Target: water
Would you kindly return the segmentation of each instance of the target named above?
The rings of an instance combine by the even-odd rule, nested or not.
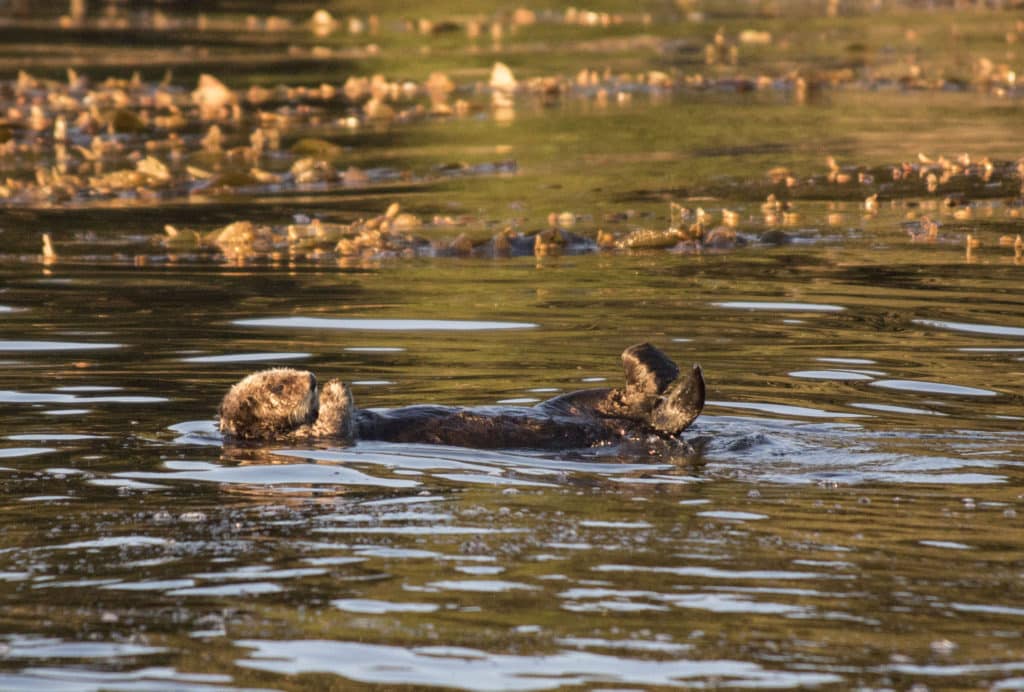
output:
[[[469,118],[427,118],[351,130],[328,104],[318,125],[298,116],[282,150],[261,164],[287,170],[291,144],[310,135],[347,147],[343,156],[373,174],[366,185],[321,184],[75,196],[62,200],[9,199],[0,224],[0,475],[0,689],[104,690],[452,687],[467,689],[632,689],[671,687],[1024,688],[1024,599],[1020,592],[1024,467],[1021,266],[998,236],[1021,232],[1014,193],[974,188],[969,219],[922,189],[887,188],[880,209],[867,214],[861,201],[879,185],[800,185],[790,195],[800,219],[779,227],[761,219],[769,167],[785,164],[800,178],[824,177],[826,153],[873,171],[927,153],[1012,159],[1020,154],[1019,95],[944,89],[913,91],[852,85],[797,103],[788,87],[764,91],[632,89],[632,101],[599,108],[591,92],[548,103],[520,93],[510,120],[491,111],[486,92]],[[229,385],[258,368],[287,364],[351,382],[359,405],[524,403],[622,378],[617,354],[639,340],[655,342],[682,364],[700,362],[708,382],[708,407],[686,436],[690,449],[671,455],[608,446],[564,453],[365,443],[347,449],[325,442],[223,448],[213,419]],[[342,224],[379,215],[394,201],[423,219],[451,215],[455,224],[426,222],[421,234],[437,241],[464,232],[481,242],[506,226],[534,232],[565,211],[580,235],[669,227],[669,200],[715,214],[737,210],[746,246],[528,256],[339,256],[284,249],[232,257],[211,248],[171,248],[159,241],[165,224],[205,231],[242,219],[283,229],[299,215]],[[698,50],[719,26],[714,17],[681,25],[674,9],[646,29],[637,16],[621,28],[570,27],[548,19],[473,52],[452,34],[417,39],[383,6],[380,55],[352,58],[352,71],[419,80],[435,69],[449,70],[469,99],[496,57],[510,61],[519,75],[574,74],[582,65],[571,47],[544,53],[561,39],[597,41],[613,70],[704,69],[684,45],[676,55],[617,48],[611,37],[683,35]],[[235,44],[243,57],[229,73],[225,33],[210,36],[206,64],[234,85],[342,83],[336,68],[304,56],[271,75],[261,48]],[[923,64],[953,23],[971,33],[977,56],[993,44],[1017,61],[1002,12],[956,14],[904,8],[917,22]],[[801,27],[742,9],[721,19],[729,34],[764,24],[784,57],[818,64],[829,50],[814,17]],[[894,26],[855,12],[834,22],[833,43],[860,37],[880,74]],[[149,49],[117,47],[158,80],[181,36],[155,32]],[[904,224],[924,213],[941,222],[936,243],[914,242]],[[86,73],[109,74],[87,32],[76,35]],[[56,74],[60,65],[19,45],[32,70]],[[776,58],[766,49],[739,69],[770,69]],[[306,51],[314,39],[297,27],[282,38]],[[313,10],[280,3],[279,13],[301,23]],[[792,243],[758,242],[764,231],[782,227]],[[28,157],[5,158],[7,175],[23,175]],[[415,61],[398,50],[427,41],[432,50]],[[57,258],[40,256],[40,233],[51,235]],[[324,40],[333,47],[367,42],[347,34]],[[241,144],[253,122],[224,128]],[[206,125],[185,130],[191,149]],[[185,92],[195,86],[188,73],[174,80]],[[966,253],[968,231],[983,245]],[[36,32],[58,31],[37,16]]]

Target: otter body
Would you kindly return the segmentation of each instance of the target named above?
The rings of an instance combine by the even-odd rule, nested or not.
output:
[[[558,449],[581,448],[622,437],[626,431],[613,419],[564,415],[550,410],[544,403],[535,407],[492,406],[464,408],[431,405],[413,406],[381,411],[363,409],[356,412],[356,435],[359,439],[414,443],[428,443],[481,448],[543,448]]]
[[[654,346],[644,343],[627,348],[622,355],[626,378],[625,388],[583,390],[562,395],[531,407],[491,406],[465,408],[433,405],[418,405],[386,410],[356,409],[350,390],[339,380],[331,380],[319,390],[313,373],[286,368],[267,370],[249,376],[231,388],[219,407],[220,431],[230,440],[273,440],[328,438],[349,445],[360,439],[412,443],[425,443],[482,448],[516,448],[571,449],[616,442],[636,434],[677,435],[699,416],[705,401],[705,386],[699,365],[682,377],[675,363]]]

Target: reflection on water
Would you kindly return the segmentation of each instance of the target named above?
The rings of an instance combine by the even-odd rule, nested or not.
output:
[[[131,348],[90,352],[31,351],[2,377],[5,543],[0,549],[0,590],[6,599],[0,646],[26,654],[4,657],[0,687],[15,689],[286,687],[290,676],[330,675],[345,685],[462,685],[471,689],[549,689],[577,685],[879,686],[954,678],[959,686],[1005,683],[1017,678],[1022,604],[1007,585],[1017,580],[1024,453],[1017,394],[1024,386],[1012,335],[941,329],[913,321],[936,311],[966,322],[964,298],[991,283],[991,269],[969,266],[954,287],[909,284],[894,268],[910,261],[898,250],[876,250],[866,264],[860,240],[837,246],[747,251],[721,257],[588,256],[539,271],[529,260],[421,262],[346,275],[307,265],[284,281],[276,269],[196,274],[191,266],[161,269],[161,280],[175,291],[208,291],[188,304],[144,301],[133,267],[61,267],[95,301],[125,301],[103,328]],[[474,404],[527,400],[600,381],[621,382],[618,351],[649,338],[684,363],[700,360],[712,391],[707,411],[686,434],[689,448],[671,457],[623,446],[558,453],[373,443],[223,448],[212,417],[223,390],[251,369],[296,362],[321,374],[360,382],[359,401],[372,407],[434,401]],[[417,326],[419,319],[538,325],[526,330],[402,330],[334,329],[238,324],[255,313],[337,314],[341,290],[348,312]],[[785,304],[759,293],[765,279],[797,260],[814,269],[771,285],[771,291],[806,297],[808,284],[843,311],[808,311],[799,325],[781,320],[792,308],[722,309],[723,294]],[[7,314],[11,333],[45,329],[41,316],[70,331],[96,327],[77,290],[51,297],[47,307]],[[11,274],[9,304],[30,304],[37,296],[29,267]],[[266,281],[277,289],[271,306],[247,297]],[[459,300],[438,310],[437,273]],[[898,293],[898,312],[879,293]],[[1003,325],[1024,316],[1004,308]]]
[[[934,382],[897,380],[878,380],[871,382],[872,386],[931,394],[941,394],[957,396],[996,396],[997,392],[984,389]]]
[[[1022,30],[1006,10],[907,6],[905,19],[890,21],[888,4],[826,3],[780,15],[742,3],[649,3],[602,26],[602,12],[497,8],[491,20],[415,18],[408,6],[356,4],[314,23],[309,6],[275,2],[276,21],[250,2],[212,3],[205,28],[173,3],[133,15],[138,39],[124,46],[123,3],[77,18],[33,17],[7,31],[2,195],[6,206],[0,249],[0,422],[0,689],[88,691],[442,687],[493,689],[720,687],[907,689],[913,687],[1024,688],[1024,599],[1020,592],[1024,467],[1021,272],[1020,136],[1016,51]],[[353,383],[360,406],[528,404],[552,394],[622,382],[620,350],[652,340],[683,365],[699,361],[708,379],[709,407],[676,448],[645,444],[553,452],[324,441],[224,448],[213,418],[222,392],[251,370],[290,364]],[[234,81],[221,120],[174,121],[196,109],[190,93],[201,69]],[[450,115],[403,98],[437,71],[454,76]],[[371,245],[384,222],[419,233],[416,242],[396,233],[387,252],[357,254],[353,228]],[[508,62],[522,86],[513,98],[487,80],[496,61]],[[403,113],[367,112],[370,90],[397,90]],[[111,73],[109,51],[143,70],[138,81],[120,67],[97,101],[87,90]],[[357,99],[344,95],[347,76],[384,74]],[[63,155],[55,144],[55,116],[63,115],[69,140]],[[160,172],[150,155],[168,165],[167,187],[135,176]],[[232,226],[238,246],[208,233]],[[413,13],[444,14],[433,2]]]
[[[236,363],[257,363],[266,362],[275,363],[284,361],[308,358],[312,354],[306,353],[287,353],[274,352],[270,353],[245,353],[202,356],[195,356],[181,359],[185,362],[213,364]]]
[[[534,328],[539,325],[529,323],[474,321],[469,320],[371,319],[318,318],[304,317],[286,317],[284,318],[257,318],[236,321],[238,325],[260,327],[264,326],[294,329],[327,329],[381,331],[441,331],[445,332]]]
[[[835,312],[842,311],[844,307],[834,305],[810,303],[761,301],[728,301],[715,303],[717,307],[748,310],[767,310],[783,312]]]
[[[996,336],[1019,337],[1024,336],[1024,328],[1013,327],[997,325],[954,322],[926,319],[918,319],[913,321],[917,324],[943,329]]]
[[[681,660],[647,661],[581,651],[569,651],[543,656],[497,655],[472,648],[457,646],[427,646],[410,648],[317,640],[282,642],[247,640],[240,645],[253,649],[250,657],[239,661],[240,665],[292,675],[307,672],[331,672],[356,681],[373,683],[425,685],[484,690],[540,690],[599,683],[662,685],[686,684],[691,681],[715,679],[729,685],[759,687],[789,687],[840,682],[835,675],[776,671],[735,660]]]
[[[0,390],[0,403],[26,403],[30,404],[47,403],[112,403],[135,404],[157,403],[166,402],[167,398],[150,396],[115,395],[97,396],[85,396],[63,393],[40,393],[22,392],[7,390]]]
[[[112,344],[56,341],[24,340],[0,340],[0,351],[26,351],[30,352],[37,351],[74,351],[100,349],[111,349],[122,348],[122,344]]]

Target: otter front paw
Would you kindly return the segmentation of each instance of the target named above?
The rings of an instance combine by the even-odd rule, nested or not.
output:
[[[321,387],[319,402],[319,416],[311,428],[311,437],[333,438],[342,443],[351,444],[354,440],[354,401],[350,388],[340,380],[332,379]]]

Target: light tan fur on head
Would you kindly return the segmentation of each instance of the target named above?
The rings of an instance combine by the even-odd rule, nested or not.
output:
[[[239,439],[271,439],[288,435],[302,426],[312,424],[318,418],[319,404],[316,378],[311,372],[287,368],[276,368],[251,374],[233,386],[222,400],[219,411],[219,428],[224,435]]]

